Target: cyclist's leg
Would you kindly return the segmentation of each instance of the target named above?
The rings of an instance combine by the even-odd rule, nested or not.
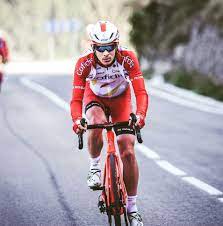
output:
[[[89,87],[86,87],[85,93],[84,96],[84,103],[85,113],[89,124],[96,124],[103,123],[107,122],[104,110],[105,108],[103,103],[101,99],[92,92]],[[90,155],[93,159],[99,156],[103,145],[102,133],[102,129],[95,129],[93,130],[89,130],[88,137],[88,147]]]
[[[139,177],[138,166],[135,154],[134,147],[134,143],[135,139],[134,135],[126,134],[122,134],[117,136],[117,141],[119,148],[120,154],[123,164],[123,174],[127,192],[128,196],[136,196],[137,192],[138,180]]]
[[[97,187],[101,185],[101,178],[100,180],[101,175],[100,160],[100,155],[103,144],[102,130],[100,129],[96,129],[94,130],[89,130],[88,133],[88,149],[90,156],[90,168],[87,182],[89,187],[92,188]],[[100,99],[91,92],[87,90],[84,98],[85,112],[89,124],[93,124],[104,123],[106,122],[106,117],[103,108],[104,108],[102,103],[101,103]]]
[[[123,164],[123,175],[125,183],[128,196],[127,211],[130,212],[137,212],[136,200],[137,190],[138,185],[139,173],[138,166],[135,154],[134,147],[135,139],[134,132],[129,126],[129,128],[117,131],[116,132],[117,137],[117,141],[119,148],[120,154]],[[111,106],[111,112],[112,118],[114,122],[121,121],[128,121],[130,113],[132,112],[131,101],[130,91],[127,90],[124,94],[117,98],[116,99]],[[126,108],[119,108],[120,104]]]
[[[135,155],[134,148],[134,144],[135,140],[134,131],[132,130],[127,130],[123,129],[120,133],[116,131],[117,138],[117,142],[119,147],[120,155],[123,163],[124,177],[125,182],[128,195],[132,196],[136,195],[137,191],[138,179],[138,167]],[[113,122],[122,121],[127,121],[129,120],[129,116],[132,111],[130,90],[127,90],[125,93],[118,97],[114,99],[110,106],[111,112],[111,114]],[[120,105],[124,106],[124,108],[119,108]]]
[[[103,145],[102,133],[102,129],[95,129],[93,130],[89,130],[88,135],[88,145],[90,156],[93,158],[95,158],[99,156]],[[103,110],[99,105],[98,107],[98,102],[93,102],[94,105],[86,111],[86,116],[89,123],[90,124],[99,124],[104,123],[106,122],[106,118],[105,114]],[[88,104],[87,106],[89,106]]]

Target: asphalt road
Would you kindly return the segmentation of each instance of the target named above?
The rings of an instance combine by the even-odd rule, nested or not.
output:
[[[20,81],[21,76],[10,76],[4,84],[3,90],[0,97],[0,225],[80,225],[103,226],[108,224],[106,216],[100,214],[97,205],[98,192],[92,192],[87,188],[86,179],[88,168],[88,155],[86,150],[78,151],[76,138],[72,132],[72,125],[69,113],[57,106],[45,96],[26,87]],[[144,145],[155,151],[161,158],[187,173],[188,176],[194,177],[223,192],[223,136],[223,116],[208,113],[177,105],[157,97],[150,96],[150,107],[146,127],[142,132],[144,139]],[[137,155],[140,171],[140,181],[138,195],[138,205],[144,221],[144,226],[165,225],[179,226],[188,225],[223,225],[223,202],[220,201],[223,195],[212,195],[186,182],[180,177],[170,173],[163,169],[154,161],[145,157],[142,153],[137,151]],[[68,103],[70,100],[72,84],[72,76],[28,76],[29,79],[42,85],[52,91]]]

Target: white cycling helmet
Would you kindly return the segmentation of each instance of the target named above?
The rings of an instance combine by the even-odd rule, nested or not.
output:
[[[94,25],[89,25],[87,28],[88,33],[91,41],[92,41],[92,44],[107,44],[120,41],[119,40],[119,32],[116,26],[108,21],[99,21]]]

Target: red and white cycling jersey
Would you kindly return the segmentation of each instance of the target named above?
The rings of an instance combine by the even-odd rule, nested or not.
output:
[[[74,120],[79,117],[81,117],[82,111],[82,103],[84,91],[85,88],[90,88],[95,95],[104,98],[113,98],[118,96],[125,92],[125,90],[129,87],[129,83],[132,83],[136,98],[137,104],[137,113],[145,116],[147,111],[148,103],[148,96],[144,84],[144,80],[140,68],[138,60],[133,52],[119,46],[116,56],[115,60],[111,65],[107,67],[103,66],[98,62],[96,60],[93,51],[91,50],[88,51],[82,56],[77,61],[74,73],[73,90],[73,95],[71,103],[71,113]]]
[[[6,41],[2,38],[0,36],[0,55],[2,59],[2,62],[5,63],[8,61],[9,54],[7,45]]]

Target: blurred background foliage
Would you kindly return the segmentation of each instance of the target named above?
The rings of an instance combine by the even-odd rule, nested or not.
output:
[[[0,30],[4,30],[8,39],[11,52],[11,59],[16,60],[21,60],[25,59],[34,60],[64,59],[77,57],[88,45],[85,27],[90,23],[94,23],[100,19],[110,20],[119,28],[121,35],[121,44],[126,45],[136,50],[144,70],[152,77],[154,73],[153,62],[162,61],[169,62],[171,66],[171,71],[166,71],[165,76],[165,80],[189,89],[188,82],[195,84],[193,90],[206,95],[206,90],[211,93],[215,89],[223,89],[218,85],[223,83],[223,0],[120,0],[117,2],[113,1],[95,0],[31,0],[27,1],[13,0],[0,0]],[[46,25],[54,20],[60,23],[64,21],[74,21],[76,29],[59,31],[52,33]],[[202,91],[201,85],[197,88],[198,80],[204,85],[208,83],[213,83],[212,87]],[[216,98],[221,99],[223,94],[218,94]],[[205,79],[206,83],[200,80]]]
[[[129,45],[129,32],[131,28],[128,19],[132,11],[136,1],[139,6],[142,6],[149,2],[145,0],[132,1],[120,0],[116,3],[114,1],[94,0],[31,0],[27,1],[21,0],[0,0],[0,29],[5,31],[8,39],[13,59],[40,59],[44,60],[50,58],[56,58],[58,59],[67,58],[79,55],[82,50],[86,47],[86,43],[82,40],[86,38],[85,27],[90,23],[94,23],[100,19],[110,20],[117,25],[122,35],[121,40],[125,45]],[[77,27],[75,31],[71,32],[57,32],[53,34],[48,32],[46,28],[48,22],[54,20],[61,22],[74,20]]]
[[[140,56],[148,56],[151,58],[155,57],[167,56],[171,54],[176,46],[183,43],[188,43],[192,29],[196,22],[200,22],[200,29],[208,24],[210,25],[217,26],[223,32],[223,0],[158,0],[156,1],[152,1],[146,6],[134,11],[130,18],[130,21],[133,27],[130,33],[132,44],[133,42]]]
[[[178,86],[193,90],[204,95],[209,95],[219,100],[223,100],[223,14],[223,0],[151,0],[148,4],[133,12],[129,19],[132,26],[130,33],[130,39],[137,51],[142,62],[150,62],[145,69],[149,78],[153,70],[153,62],[162,61],[171,63],[171,71],[167,71],[164,76],[165,80]]]

